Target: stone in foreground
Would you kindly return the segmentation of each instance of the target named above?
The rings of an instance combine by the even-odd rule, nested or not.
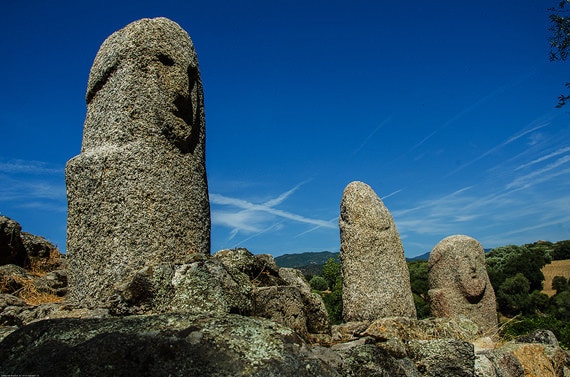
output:
[[[343,285],[343,317],[346,322],[370,320],[388,317],[405,317],[416,318],[416,313],[411,288],[409,274],[400,237],[391,214],[370,186],[362,182],[352,182],[345,188],[340,207],[340,256],[342,263]]]
[[[170,313],[162,315],[96,319],[74,319],[68,318],[36,322],[7,336],[0,344],[0,370],[6,374],[34,374],[45,376],[262,376],[338,376],[335,370],[314,356],[304,342],[290,329],[269,321],[233,315],[220,316],[212,315],[192,316],[185,314]]]
[[[497,316],[495,294],[486,270],[484,249],[479,242],[472,238],[464,235],[456,235],[445,238],[436,245],[430,254],[428,265],[429,295],[432,314],[437,317],[444,317],[455,318],[463,316],[478,324],[480,332],[487,334],[494,334],[497,330]]]
[[[69,301],[86,307],[105,306],[116,284],[146,267],[165,263],[182,264],[190,253],[210,253],[210,214],[205,164],[205,128],[203,94],[196,53],[190,37],[179,25],[165,18],[139,20],[114,33],[102,44],[91,69],[86,96],[87,108],[81,153],[69,161],[66,167],[66,179],[68,203],[67,247],[69,259]]]

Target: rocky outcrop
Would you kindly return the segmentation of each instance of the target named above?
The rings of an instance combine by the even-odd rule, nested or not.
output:
[[[410,278],[402,244],[392,216],[381,200],[369,186],[362,182],[351,182],[344,190],[340,207],[340,256],[342,264],[343,284],[343,320],[350,321],[373,320],[379,318],[396,316],[417,317],[410,284]]]
[[[0,215],[0,266],[5,265],[12,264],[20,267],[31,268],[42,271],[50,271],[62,267],[63,259],[55,246],[43,237],[35,235],[22,231],[21,225],[16,221],[5,216]]]
[[[26,250],[22,241],[21,234],[21,225],[15,221],[7,217],[0,215],[0,265],[13,264],[23,267],[27,259]]]
[[[251,318],[235,315],[192,315],[177,313],[158,315],[100,319],[62,319],[37,322],[9,335],[0,345],[0,370],[6,374],[39,374],[43,376],[99,376],[103,375],[124,376],[190,375],[201,376],[230,376],[235,375],[262,376],[339,376],[337,372],[323,361],[290,329],[268,320]]]
[[[319,295],[312,293],[305,279],[300,272],[290,269],[279,269],[271,256],[255,256],[246,249],[237,248],[220,251],[211,256],[198,253],[188,256],[185,264],[162,264],[137,271],[134,276],[117,285],[115,292],[104,306],[114,315],[154,314],[171,312],[233,314],[250,315],[266,318],[290,327],[304,338],[330,336],[330,324],[324,303]]]
[[[48,313],[57,308],[57,303],[62,301],[67,292],[67,273],[65,259],[59,252],[56,247],[44,238],[20,231],[21,227],[16,221],[6,218],[0,219],[14,231],[14,238],[11,245],[20,245],[24,251],[23,257],[19,258],[19,264],[8,264],[0,265],[0,338],[17,328],[35,320],[45,318]]]
[[[163,18],[137,20],[106,38],[94,60],[87,87],[87,108],[81,153],[67,162],[65,171],[68,201],[67,252],[69,256],[69,300],[81,306],[95,308],[104,305],[114,293],[116,287],[142,270],[164,264],[184,264],[189,254],[210,254],[210,213],[205,162],[205,122],[202,86],[195,49],[189,36],[176,22]]]
[[[473,323],[466,319],[460,322],[444,319],[421,321],[405,318],[387,318],[372,322],[349,323],[333,327],[333,333],[350,334],[351,339],[337,339],[334,344],[325,346],[308,343],[295,330],[267,319],[248,317],[237,314],[204,313],[200,314],[176,313],[120,317],[113,317],[101,312],[82,312],[67,309],[67,316],[77,315],[84,318],[62,318],[37,321],[9,334],[0,344],[0,369],[3,373],[22,374],[39,373],[43,376],[77,375],[94,377],[105,373],[119,376],[134,375],[148,376],[169,375],[231,376],[236,375],[267,376],[404,376],[408,377],[441,376],[488,376],[495,377],[550,376],[563,377],[569,372],[568,354],[552,341],[554,335],[548,334],[549,343],[535,343],[541,339],[532,338],[533,343],[510,342],[498,348],[477,349],[472,341],[464,340],[473,334]],[[51,318],[62,316],[64,309],[50,313]]]

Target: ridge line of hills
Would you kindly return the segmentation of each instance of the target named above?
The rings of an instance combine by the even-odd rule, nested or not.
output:
[[[322,271],[322,266],[331,258],[333,258],[340,263],[339,252],[322,251],[320,252],[307,252],[292,254],[284,254],[274,258],[276,263],[279,267],[294,268],[301,270],[306,275],[319,275]],[[406,262],[427,261],[429,258],[430,252],[425,253],[411,258],[406,258]],[[489,252],[492,249],[485,249],[485,253]]]
[[[324,265],[331,257],[338,261],[339,261],[339,252],[323,251],[320,252],[307,252],[292,254],[284,254],[275,258],[275,261],[279,267],[297,268],[314,265]],[[428,261],[430,252],[428,252],[412,258],[406,258],[407,262],[420,261]]]

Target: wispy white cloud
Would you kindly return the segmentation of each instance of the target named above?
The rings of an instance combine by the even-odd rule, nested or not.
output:
[[[48,212],[58,212],[63,213],[67,211],[67,207],[65,203],[58,203],[39,201],[32,201],[21,204],[17,207],[21,208],[32,209],[36,210],[40,210]]]
[[[448,177],[462,170],[476,162],[498,151],[506,146],[523,137],[542,128],[546,127],[551,123],[544,123],[531,127],[530,129],[526,128],[516,133],[510,137],[502,143],[488,150],[477,157],[466,163],[461,165],[446,175]]]
[[[566,216],[564,217],[560,217],[554,220],[547,222],[538,222],[534,225],[526,227],[520,228],[510,231],[504,233],[504,235],[509,236],[520,234],[524,234],[534,230],[543,229],[555,225],[564,224],[568,224],[570,221],[570,216]]]
[[[242,231],[248,233],[260,232],[262,230],[258,225],[261,219],[252,212],[248,211],[229,212],[227,211],[211,210],[211,218],[212,224],[225,226],[233,229],[231,239],[236,235],[238,231]]]
[[[521,75],[498,87],[492,91],[456,114],[451,118],[445,122],[438,128],[431,132],[420,141],[402,155],[399,158],[404,156],[419,148],[437,134],[479,107],[506,90],[526,80],[536,72],[536,68],[532,68]]]
[[[41,200],[45,199],[50,200],[66,201],[66,196],[65,185],[62,178],[61,182],[54,182],[50,180],[38,180],[14,179],[6,175],[0,175],[0,181],[2,181],[2,185],[0,185],[0,202],[11,202]]]
[[[570,152],[570,147],[565,147],[557,150],[553,152],[541,157],[527,163],[521,165],[514,169],[516,171],[523,169],[536,164],[565,153]]]
[[[243,244],[248,241],[272,230],[277,230],[283,227],[283,221],[274,224],[262,230],[261,230],[254,234],[238,242],[237,242],[235,246],[238,246]]]
[[[328,221],[312,218],[275,208],[277,206],[281,204],[305,183],[299,184],[275,198],[268,200],[261,204],[257,204],[243,199],[231,197],[214,193],[210,193],[210,200],[211,204],[216,205],[234,207],[240,210],[236,212],[216,210],[212,210],[212,223],[224,226],[231,228],[230,239],[234,237],[240,232],[259,235],[266,232],[279,228],[280,226],[273,224],[269,226],[262,225],[279,218],[305,224],[315,225],[317,227],[333,228],[337,227]]]
[[[392,213],[395,215],[402,216],[412,212],[416,212],[420,210],[424,210],[430,208],[444,208],[444,204],[457,200],[458,196],[464,192],[470,190],[473,186],[469,186],[462,188],[455,191],[440,198],[422,201],[420,204],[414,207],[400,210],[397,210]]]
[[[306,234],[310,233],[319,229],[323,227],[320,225],[318,225],[310,229],[300,233],[295,236],[295,238],[300,237]],[[332,223],[330,224],[334,226],[330,228],[337,228],[338,226],[338,216],[336,216],[330,220],[327,222]]]
[[[210,200],[212,204],[229,205],[251,211],[263,212],[287,219],[302,223],[317,225],[328,228],[332,227],[330,223],[324,220],[316,219],[311,218],[285,211],[274,208],[266,204],[278,199],[278,198],[262,204],[257,204],[241,199],[228,197],[218,194],[210,194]]]
[[[395,195],[396,195],[404,190],[405,189],[399,189],[389,194],[382,197],[381,196],[381,200],[384,200]]]
[[[64,171],[64,168],[59,166],[54,166],[45,162],[37,161],[15,160],[11,160],[7,162],[0,162],[0,173],[21,174],[26,174],[41,175],[45,174],[52,175],[62,175]]]
[[[352,154],[356,154],[360,152],[369,141],[376,133],[378,131],[383,128],[386,124],[388,124],[391,119],[391,117],[387,117],[369,134],[359,147],[354,150]]]
[[[558,159],[554,162],[540,169],[535,170],[530,173],[523,176],[518,177],[506,186],[507,189],[521,189],[528,188],[534,185],[548,181],[552,179],[561,175],[565,175],[570,173],[570,169],[559,170],[552,172],[553,170],[558,168],[561,166],[570,162],[570,155],[566,155]]]

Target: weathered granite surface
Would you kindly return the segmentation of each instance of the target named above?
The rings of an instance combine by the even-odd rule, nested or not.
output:
[[[86,99],[87,108],[81,153],[69,161],[66,168],[68,208],[67,249],[69,257],[69,301],[88,307],[105,306],[117,285],[146,267],[166,263],[183,263],[189,253],[210,254],[210,215],[205,163],[205,128],[203,94],[196,53],[190,37],[177,23],[164,18],[137,20],[106,39],[96,56],[89,77]]]
[[[342,264],[343,286],[343,317],[346,322],[352,321],[371,320],[385,317],[402,316],[416,318],[416,313],[410,283],[410,278],[400,237],[391,214],[370,186],[362,182],[352,182],[344,190],[340,207],[340,256]]]
[[[486,270],[484,249],[479,242],[470,237],[462,235],[454,235],[446,238],[438,243],[431,252],[428,263],[429,297],[432,314],[437,317],[454,317],[463,316],[468,318],[478,325],[481,333],[496,334],[498,325],[495,294]]]

